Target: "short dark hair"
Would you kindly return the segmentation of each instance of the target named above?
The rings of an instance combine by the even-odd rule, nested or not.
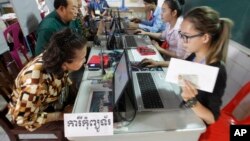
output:
[[[144,2],[152,4],[153,3],[155,3],[156,6],[158,2],[158,0],[144,0]]]
[[[57,9],[61,6],[67,7],[68,5],[68,0],[54,0],[54,8]]]
[[[49,42],[43,55],[43,65],[45,70],[49,73],[51,73],[55,75],[59,78],[63,77],[64,71],[62,68],[62,64],[65,62],[71,63],[72,61],[75,57],[77,51],[82,49],[86,46],[87,40],[79,35],[79,34],[75,32],[71,29],[70,28],[66,28],[57,32],[53,35],[52,36]]]

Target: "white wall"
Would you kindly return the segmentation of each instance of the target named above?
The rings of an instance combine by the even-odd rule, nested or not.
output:
[[[0,0],[0,3],[4,3],[9,2],[9,0]]]
[[[3,30],[1,28],[0,31],[0,55],[5,52],[9,50],[9,48],[7,44],[3,34]]]
[[[125,0],[125,6],[128,7],[144,7],[143,0]],[[120,7],[122,3],[122,0],[107,0],[108,3],[110,7]]]
[[[244,47],[236,42],[232,41],[230,41],[227,59],[226,66],[228,77],[226,90],[223,99],[223,105],[226,105],[246,82],[250,81],[250,49],[248,49]],[[245,114],[250,113],[250,94],[244,101],[239,108],[235,111],[235,115],[236,115],[240,118],[244,116]],[[244,54],[242,50],[244,50]]]
[[[54,0],[45,0],[45,2],[51,12],[52,11],[54,10]]]
[[[38,8],[37,4],[35,0],[10,0],[11,3],[16,14],[17,18],[22,30],[23,34],[26,36],[35,31],[36,31],[37,28],[39,24],[42,19],[41,20],[40,12],[38,9]]]

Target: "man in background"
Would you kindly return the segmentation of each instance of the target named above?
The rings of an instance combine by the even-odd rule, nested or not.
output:
[[[53,34],[58,31],[64,28],[69,27],[70,27],[70,23],[76,18],[78,11],[78,5],[77,0],[55,0],[54,2],[54,6],[55,10],[53,11],[42,20],[37,30],[37,41],[35,49],[35,55],[40,55],[38,54],[42,53],[50,39]],[[76,27],[71,27],[74,28]]]

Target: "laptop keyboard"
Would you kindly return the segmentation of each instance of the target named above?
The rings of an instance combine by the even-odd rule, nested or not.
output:
[[[139,84],[139,85],[141,92],[144,108],[148,109],[155,108],[162,108],[164,107],[162,101],[158,92],[156,86],[154,82],[151,74],[149,73],[136,73],[137,77]]]
[[[125,36],[125,40],[126,40],[127,47],[136,47],[137,45],[136,41],[134,37],[135,36]]]

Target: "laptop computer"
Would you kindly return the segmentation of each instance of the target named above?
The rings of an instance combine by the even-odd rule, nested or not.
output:
[[[109,27],[109,31],[110,32],[106,31],[106,25],[105,28],[106,40],[107,45],[106,45],[108,50],[118,49],[122,49],[124,48],[122,40],[122,33],[117,22],[119,21],[116,19],[112,19],[112,21],[110,23]]]
[[[173,110],[180,109],[180,105],[182,101],[180,95],[176,95],[176,94],[171,83],[165,81],[165,73],[162,71],[138,72],[139,71],[135,72],[132,72],[132,77],[134,88],[135,99],[138,111],[158,111]]]
[[[152,45],[151,40],[149,37],[150,36],[144,35],[123,35],[122,38],[123,44],[126,49],[138,48],[136,47],[140,46],[143,46]]]
[[[99,90],[101,89],[95,90],[95,88],[99,87],[96,85],[100,85],[100,83],[94,84],[93,88],[93,92],[91,94],[90,99],[89,97],[88,110],[90,112],[111,112],[117,106],[119,106],[119,103],[123,95],[125,89],[130,79],[130,77],[128,73],[128,68],[126,60],[126,56],[124,52],[119,62],[116,67],[115,71],[114,71],[112,87],[112,91],[106,89],[105,91]]]

